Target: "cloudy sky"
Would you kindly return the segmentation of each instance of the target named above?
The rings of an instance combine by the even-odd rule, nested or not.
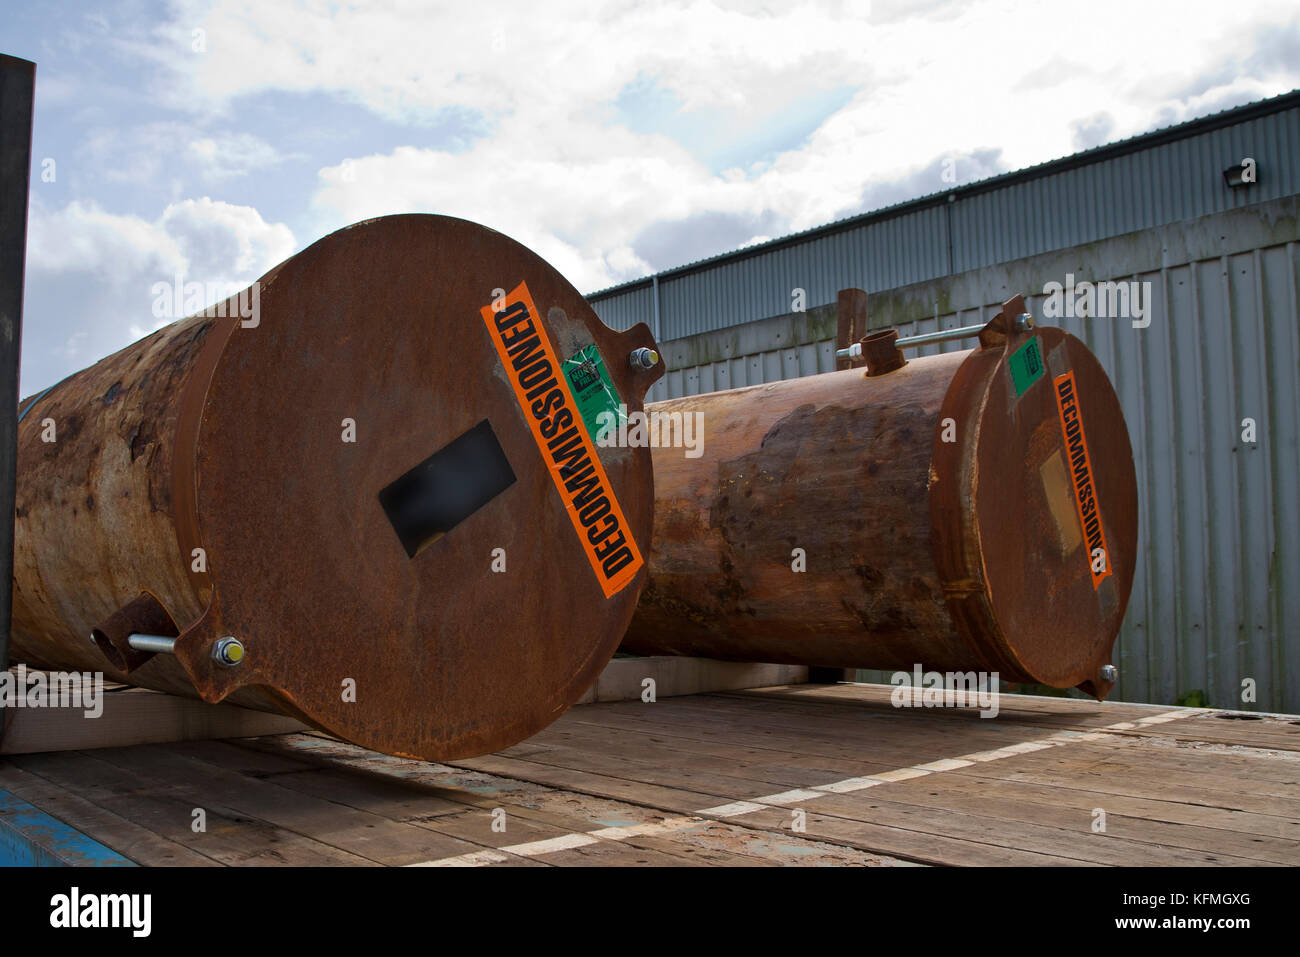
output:
[[[874,0],[870,2],[476,2],[224,0],[128,0],[91,3],[0,0],[0,50],[38,62],[22,384],[27,396],[159,326],[152,287],[159,282],[245,283],[335,228],[375,215],[415,211],[446,213],[482,222],[534,248],[585,293],[705,256],[942,189],[944,160],[954,160],[957,182],[968,182],[1300,87],[1300,7],[1292,0],[1232,4],[1095,0],[1061,3]]]

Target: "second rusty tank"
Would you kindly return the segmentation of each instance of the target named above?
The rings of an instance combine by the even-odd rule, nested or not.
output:
[[[649,581],[621,649],[626,652],[875,669],[997,672],[1002,680],[1076,687],[1103,699],[1115,683],[1110,653],[1125,613],[1135,569],[1138,509],[1135,470],[1123,413],[1104,370],[1082,342],[1057,328],[1034,328],[1018,296],[981,330],[977,349],[904,361],[891,330],[862,341],[869,367],[654,403],[646,411],[663,416],[700,414],[704,439],[698,459],[673,446],[653,449],[657,499]]]

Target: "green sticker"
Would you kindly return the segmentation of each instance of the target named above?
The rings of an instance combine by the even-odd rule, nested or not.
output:
[[[564,372],[582,417],[593,440],[598,436],[602,423],[597,419],[602,412],[612,412],[616,418],[605,420],[617,426],[617,417],[622,414],[620,399],[597,347],[594,342],[563,362]]]
[[[1027,341],[1010,357],[1009,364],[1017,399],[1036,381],[1044,375],[1045,369],[1037,339],[1035,335]]]

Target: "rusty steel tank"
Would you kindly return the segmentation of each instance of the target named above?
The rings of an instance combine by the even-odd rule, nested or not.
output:
[[[618,334],[601,323],[579,293],[539,256],[497,232],[462,220],[432,215],[401,215],[363,222],[326,237],[272,270],[247,292],[162,329],[22,403],[19,431],[12,659],[37,668],[90,671],[146,688],[280,711],[368,749],[425,759],[447,759],[499,750],[543,728],[582,695],[615,651],[641,590],[654,508],[649,450],[595,448],[589,422],[598,410],[622,403],[635,410],[663,369],[645,325]]]
[[[647,411],[701,415],[704,440],[698,459],[670,446],[653,449],[657,500],[649,580],[621,650],[626,652],[874,669],[997,672],[1002,680],[1075,688],[1104,699],[1117,679],[1110,653],[1125,612],[1135,570],[1138,508],[1134,462],[1119,402],[1104,370],[1082,342],[1058,328],[1035,327],[1018,295],[978,332],[980,346],[972,350],[904,360],[894,329],[868,336],[850,354],[865,356],[867,367],[655,403]]]

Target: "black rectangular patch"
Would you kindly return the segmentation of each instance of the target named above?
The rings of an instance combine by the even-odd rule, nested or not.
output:
[[[391,483],[379,493],[379,501],[409,557],[414,557],[515,482],[516,477],[489,423],[485,419]]]

